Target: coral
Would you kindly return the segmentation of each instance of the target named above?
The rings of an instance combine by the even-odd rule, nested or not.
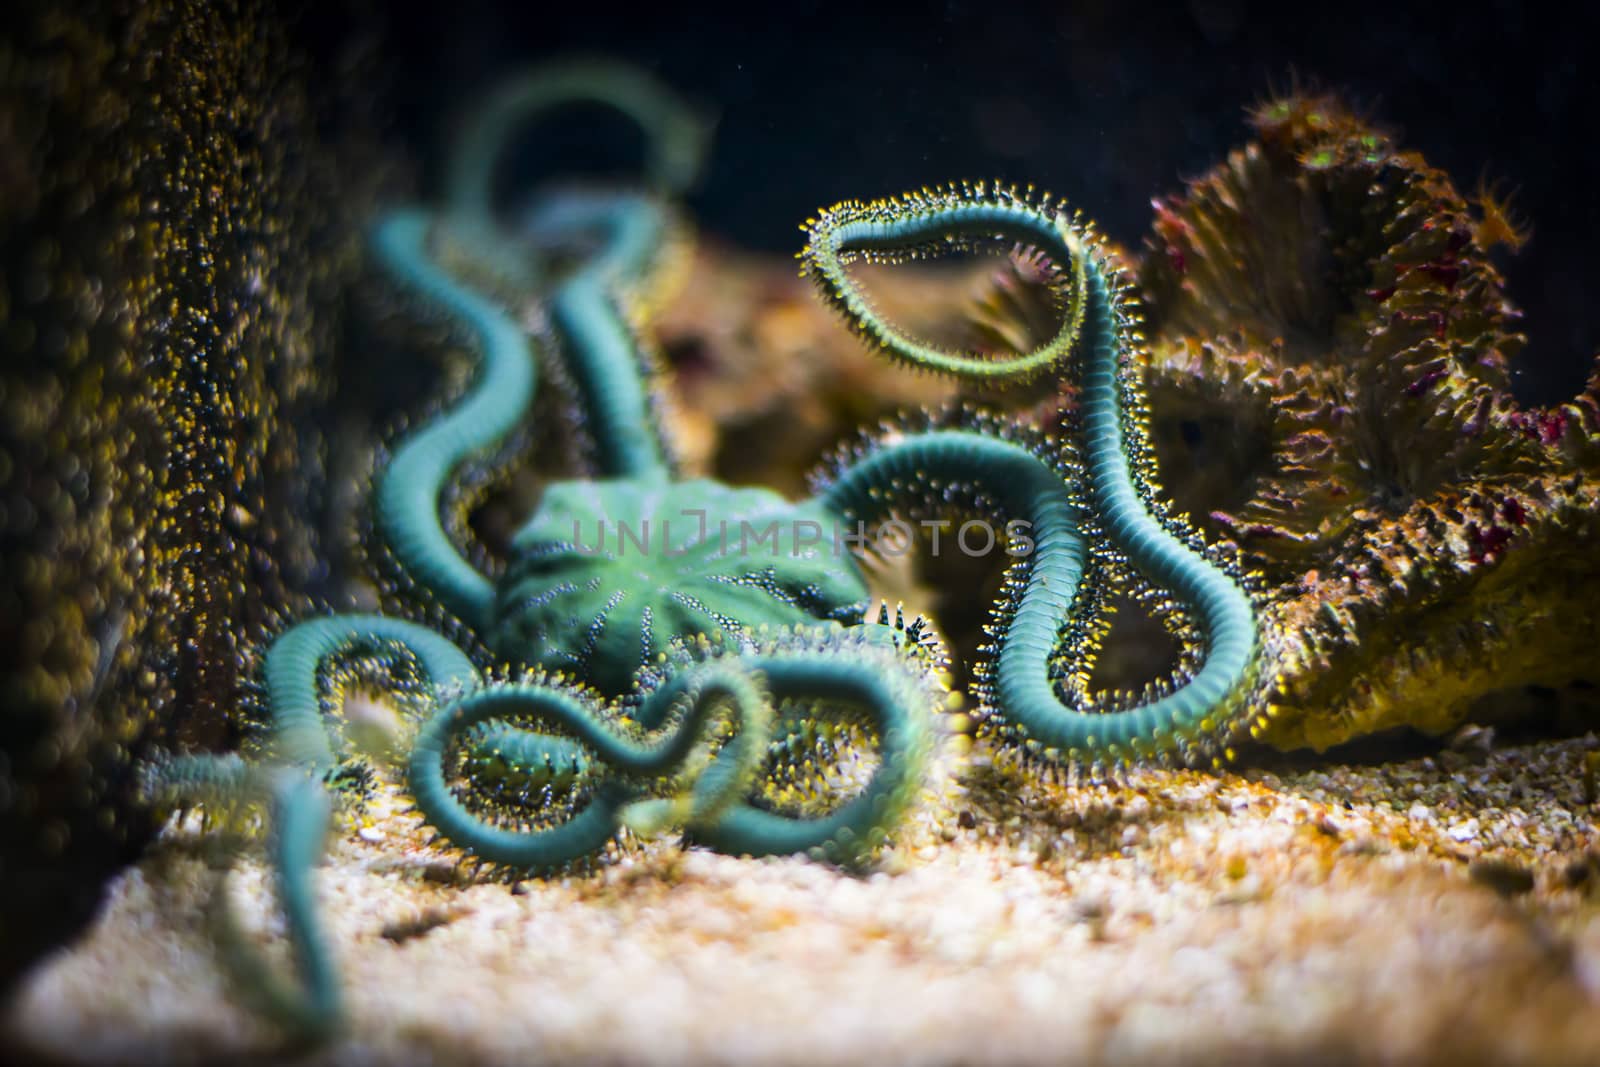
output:
[[[1470,208],[1445,176],[1328,97],[1302,96],[1263,104],[1255,118],[1259,140],[1192,185],[1182,197],[1160,202],[1140,279],[1152,310],[1152,390],[1173,406],[1162,410],[1167,426],[1181,425],[1206,394],[1222,393],[1258,434],[1256,468],[1244,472],[1248,498],[1210,509],[1212,519],[1276,582],[1332,560],[1364,513],[1394,516],[1464,477],[1517,477],[1538,467],[1537,443],[1526,436],[1491,432],[1509,408],[1509,366],[1523,343],[1499,273],[1477,242]]]
[[[1277,679],[1268,695],[1270,719],[1256,731],[1280,747],[1323,747],[1401,724],[1438,734],[1459,725],[1470,714],[1495,715],[1493,695],[1503,690],[1554,688],[1597,681],[1593,653],[1600,623],[1595,591],[1600,580],[1600,478],[1574,475],[1536,476],[1511,485],[1468,484],[1442,492],[1389,520],[1369,520],[1332,564],[1284,590],[1268,612],[1275,638],[1265,660]]]

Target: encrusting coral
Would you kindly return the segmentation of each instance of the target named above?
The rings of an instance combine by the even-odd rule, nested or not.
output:
[[[1182,197],[1160,203],[1141,277],[1152,311],[1151,391],[1163,425],[1183,434],[1187,420],[1225,418],[1253,429],[1232,447],[1249,462],[1223,476],[1244,490],[1210,518],[1275,585],[1266,671],[1275,678],[1261,735],[1279,746],[1324,746],[1398,725],[1440,733],[1460,723],[1482,698],[1498,690],[1600,682],[1592,650],[1600,636],[1600,419],[1600,372],[1578,399],[1543,410],[1522,408],[1512,396],[1509,376],[1524,339],[1489,252],[1495,242],[1521,243],[1493,200],[1476,214],[1443,173],[1328,96],[1299,94],[1264,104],[1252,116],[1259,140],[1192,185]]]

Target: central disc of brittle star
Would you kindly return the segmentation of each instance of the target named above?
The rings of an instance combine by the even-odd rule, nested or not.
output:
[[[494,647],[506,659],[576,676],[608,694],[626,693],[638,668],[685,639],[721,633],[740,636],[764,626],[789,626],[825,620],[858,621],[869,594],[833,515],[817,502],[794,504],[769,489],[732,487],[704,479],[675,482],[616,479],[556,483],[547,489],[536,514],[514,539],[513,559],[499,585]]]

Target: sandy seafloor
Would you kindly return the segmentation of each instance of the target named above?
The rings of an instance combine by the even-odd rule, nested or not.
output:
[[[277,1062],[376,1064],[566,1063],[1367,1062],[1600,1063],[1600,841],[1584,781],[1584,754],[1600,746],[1590,738],[1433,755],[1401,762],[1221,772],[1142,770],[1113,785],[1027,785],[985,769],[979,752],[965,784],[943,773],[916,820],[870,875],[853,877],[802,859],[751,861],[654,842],[585,877],[520,884],[473,880],[427,846],[397,792],[381,793],[365,826],[350,824],[334,842],[318,884],[343,970],[350,1024],[341,1040],[316,1052],[295,1051],[236,1002],[209,942],[205,903],[216,882],[193,826],[180,826],[115,884],[103,916],[80,943],[45,962],[6,1010],[4,1027],[25,1054],[66,1062]],[[253,858],[238,866],[231,885],[245,920],[282,961],[282,928],[265,895],[263,870]]]

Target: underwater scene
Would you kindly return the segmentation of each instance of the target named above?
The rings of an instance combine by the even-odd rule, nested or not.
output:
[[[18,0],[0,23],[0,1064],[1600,1063],[1600,210],[1590,16],[1545,17],[1520,5],[1303,9],[1239,0],[882,9],[804,3],[738,13],[368,0]]]

